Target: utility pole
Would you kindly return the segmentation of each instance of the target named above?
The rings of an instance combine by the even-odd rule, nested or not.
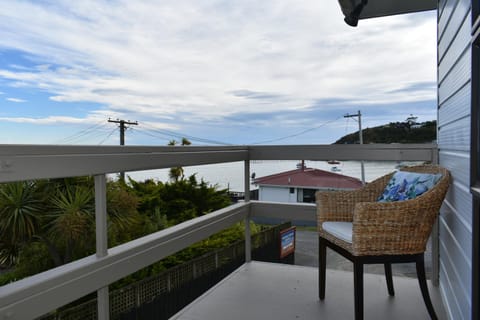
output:
[[[130,120],[126,121],[127,120],[122,120],[116,119],[118,120],[111,120],[109,117],[108,122],[115,123],[119,124],[120,132],[120,145],[125,145],[125,131],[128,127],[125,126],[128,125],[138,125],[138,121],[132,122]]]
[[[133,122],[129,120],[121,120],[119,119],[115,120],[111,120],[109,117],[108,122],[115,123],[119,124],[120,132],[120,145],[125,145],[125,131],[128,127],[125,125],[138,125],[138,123],[137,121]],[[125,180],[125,174],[124,172],[120,172],[120,176],[123,181]]]
[[[361,121],[361,112],[362,111],[358,110],[357,114],[348,114],[344,115],[344,118],[352,118],[356,117],[358,118],[359,132],[359,143],[362,144],[363,144],[363,135]],[[361,174],[362,182],[365,186],[365,177],[364,162],[362,159],[361,164]]]

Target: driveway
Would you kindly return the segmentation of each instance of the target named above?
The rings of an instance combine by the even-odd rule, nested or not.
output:
[[[318,267],[318,237],[316,232],[312,231],[297,230],[296,234],[295,263],[297,265]],[[353,266],[351,262],[335,252],[327,248],[327,268],[341,270],[353,271]],[[392,271],[394,275],[403,276],[416,277],[415,263],[400,263],[398,264],[392,264]],[[365,272],[369,273],[384,274],[384,269],[383,265],[365,265]],[[425,256],[425,266],[428,279],[431,272],[431,249],[429,244]]]

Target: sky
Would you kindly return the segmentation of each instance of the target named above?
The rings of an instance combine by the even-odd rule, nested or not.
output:
[[[108,118],[137,121],[138,125],[129,125],[125,139],[127,145],[164,145],[173,139],[189,138],[194,145],[267,144],[329,144],[359,128],[356,119],[343,116],[361,111],[363,128],[404,120],[412,114],[421,122],[436,119],[436,11],[362,20],[356,29],[345,24],[337,1],[301,0],[199,0],[119,1],[114,0],[50,1],[22,1],[0,0],[0,144],[17,144],[119,145],[119,128]]]

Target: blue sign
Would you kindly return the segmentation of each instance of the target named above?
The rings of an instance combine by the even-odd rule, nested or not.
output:
[[[291,228],[280,231],[280,258],[283,258],[295,252],[295,235],[296,229],[295,227],[291,227]]]

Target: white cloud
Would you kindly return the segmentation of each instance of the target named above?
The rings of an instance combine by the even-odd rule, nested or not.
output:
[[[26,100],[17,98],[6,98],[7,101],[18,103],[22,103],[26,102]]]
[[[41,118],[16,117],[0,117],[0,121],[12,122],[17,123],[21,123],[42,124],[56,124],[60,123],[65,124],[83,124],[85,120],[85,119],[71,117],[49,116],[51,117]]]
[[[424,15],[426,19],[413,19],[408,15],[360,21],[358,29],[345,26],[337,1],[317,1],[274,0],[264,1],[242,0],[225,1],[167,0],[146,2],[76,1],[64,1],[43,6],[36,2],[16,2],[4,1],[0,3],[0,48],[22,50],[38,65],[33,68],[16,67],[0,70],[0,77],[19,87],[36,87],[51,93],[51,100],[59,102],[94,102],[107,106],[109,115],[123,109],[151,117],[159,117],[185,113],[198,118],[224,116],[233,113],[301,109],[320,99],[341,98],[352,104],[381,104],[435,99],[435,90],[423,89],[404,91],[417,83],[436,82],[436,19],[434,13]],[[269,94],[257,99],[239,95],[234,92],[260,92]]]
[[[110,118],[114,119],[118,118],[109,116],[103,112],[99,111],[94,111],[92,115],[86,118],[66,116],[53,116],[33,118],[34,117],[0,117],[0,122],[20,123],[25,124],[48,125],[79,125],[83,127],[87,124],[107,124],[106,118]],[[159,129],[175,130],[179,128],[177,126],[171,125],[161,123],[157,122],[143,121],[139,124],[152,130]]]

